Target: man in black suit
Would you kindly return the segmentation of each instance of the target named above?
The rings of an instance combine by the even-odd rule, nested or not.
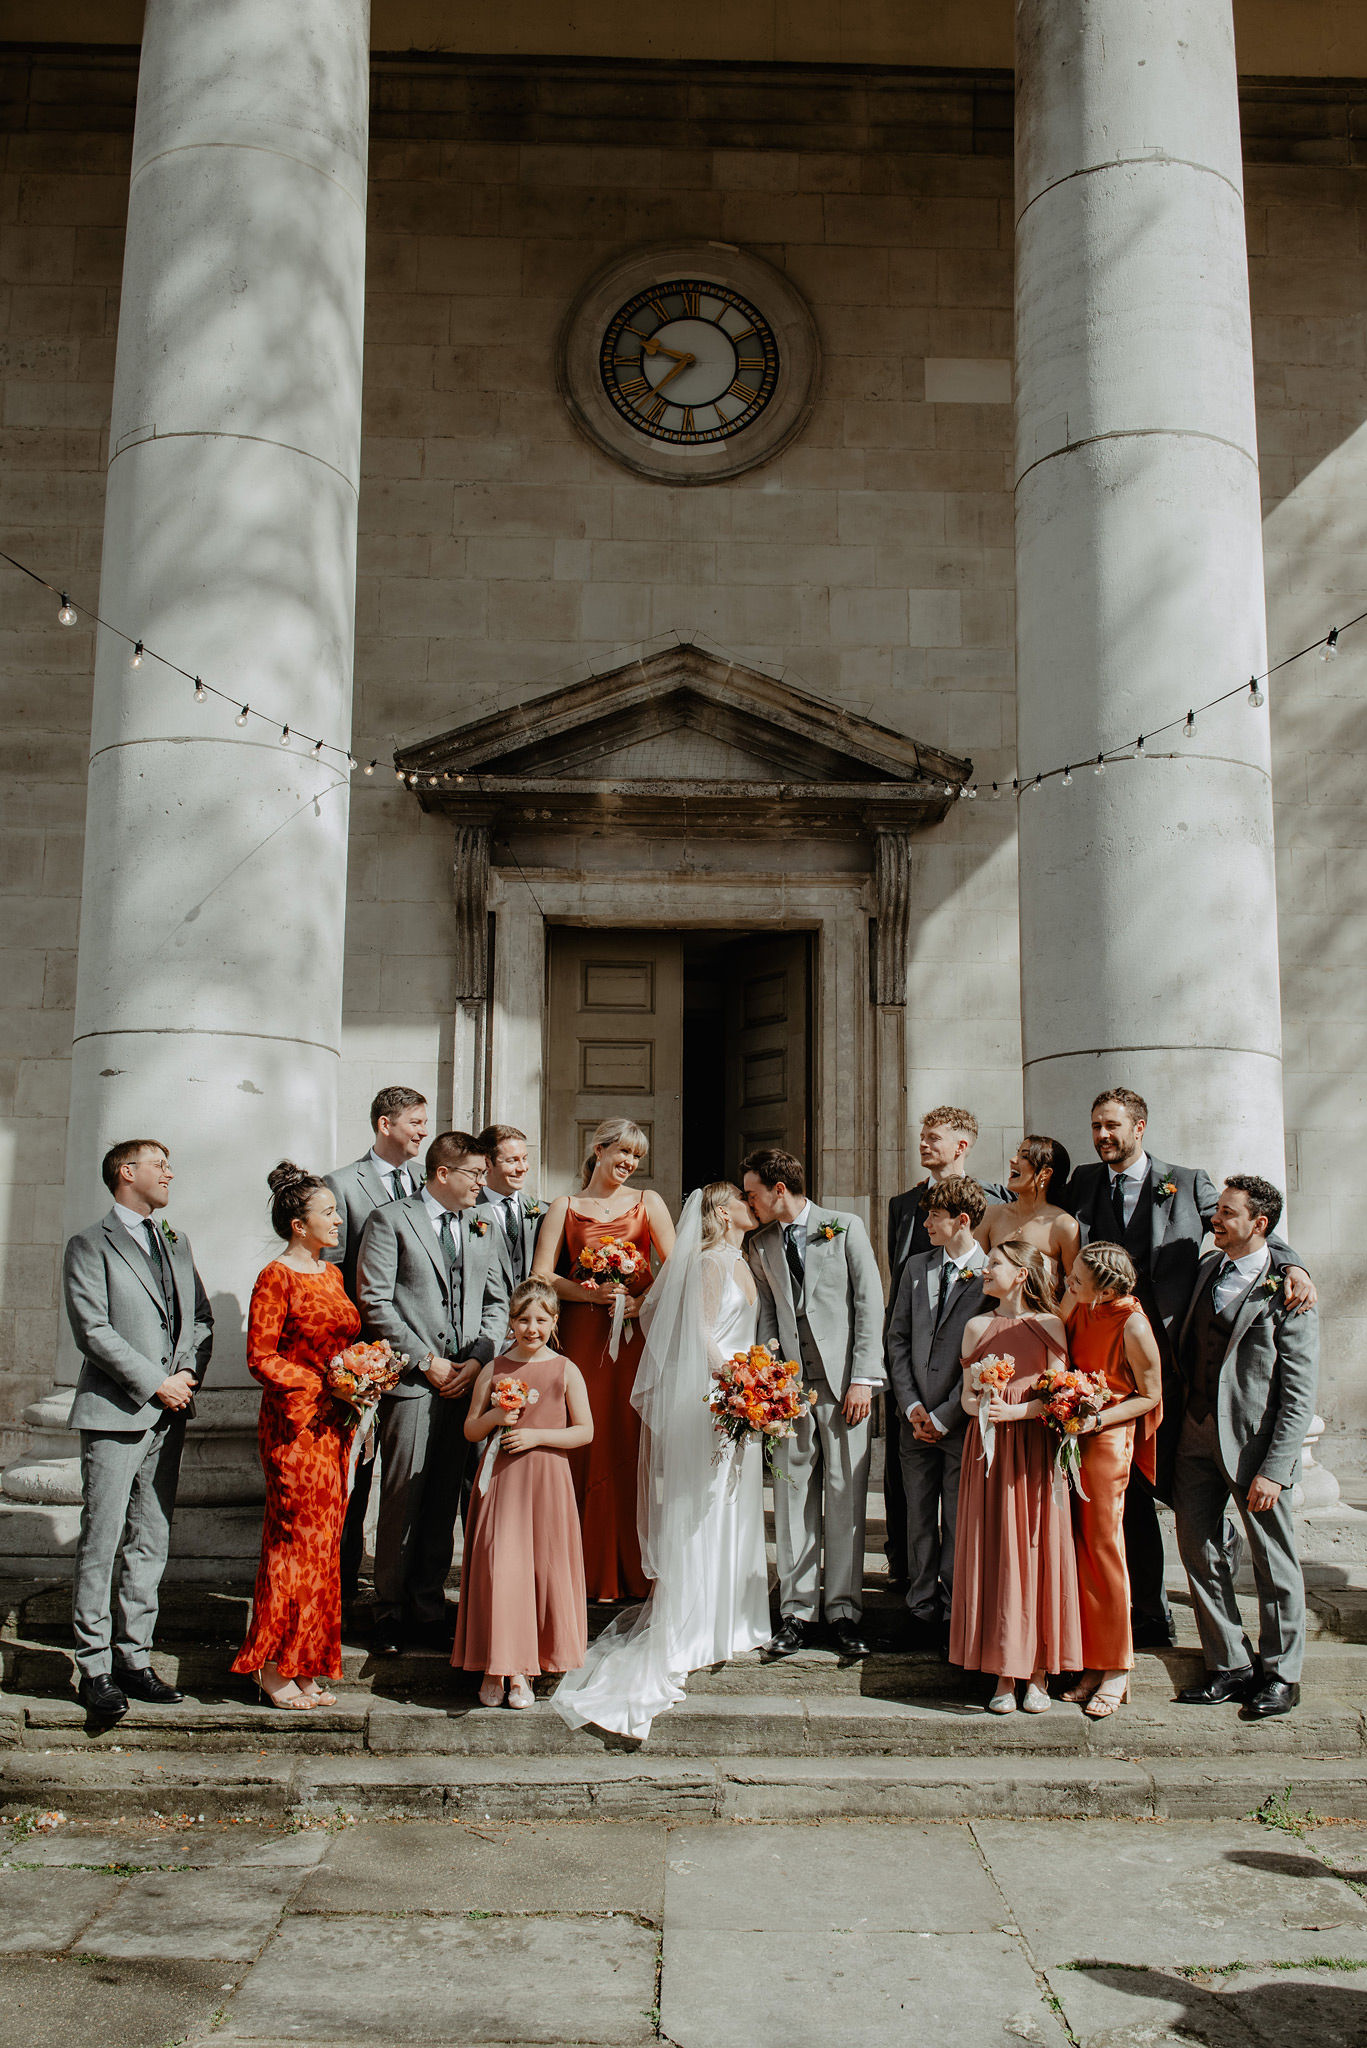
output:
[[[976,1117],[967,1109],[949,1105],[932,1108],[922,1119],[918,1150],[925,1178],[890,1199],[888,1217],[889,1311],[896,1300],[903,1270],[909,1257],[933,1249],[926,1227],[925,1197],[931,1186],[964,1172],[964,1161],[980,1133]],[[909,1577],[905,1545],[906,1511],[900,1456],[901,1422],[896,1402],[887,1394],[883,1400],[884,1452],[884,1497],[887,1534],[885,1542],[889,1579],[894,1589],[903,1590]],[[987,1203],[1012,1200],[1009,1190],[998,1184],[980,1184]]]
[[[1180,1411],[1175,1358],[1176,1336],[1197,1282],[1201,1245],[1217,1206],[1217,1190],[1203,1169],[1170,1165],[1145,1153],[1143,1140],[1148,1118],[1147,1103],[1134,1091],[1124,1087],[1104,1090],[1094,1101],[1090,1122],[1099,1163],[1074,1170],[1063,1201],[1079,1222],[1082,1240],[1121,1243],[1134,1261],[1138,1276],[1137,1294],[1157,1337],[1164,1364],[1165,1423],[1159,1434],[1157,1489],[1133,1466],[1126,1494],[1124,1533],[1136,1647],[1168,1647],[1173,1641],[1172,1617],[1165,1594],[1163,1549],[1154,1496],[1170,1500],[1176,1443],[1174,1419]],[[1296,1254],[1276,1239],[1284,1264],[1287,1308],[1299,1312],[1314,1306],[1316,1291]]]
[[[951,1600],[958,1488],[967,1414],[961,1403],[963,1376],[960,1358],[964,1326],[986,1306],[981,1276],[986,1254],[973,1235],[987,1208],[982,1188],[969,1177],[951,1176],[928,1186],[922,1217],[931,1248],[906,1259],[887,1325],[887,1356],[895,1406],[899,1415],[901,1473],[907,1506],[905,1536],[908,1573],[906,1648],[943,1648]]]

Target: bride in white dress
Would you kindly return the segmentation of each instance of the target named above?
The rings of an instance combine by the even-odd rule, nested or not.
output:
[[[767,1640],[771,1632],[764,1530],[762,1451],[756,1438],[734,1447],[716,1433],[707,1404],[712,1369],[756,1341],[756,1287],[743,1255],[744,1239],[757,1222],[736,1187],[719,1181],[691,1195],[681,1216],[675,1248],[641,1307],[645,1341],[631,1400],[644,1422],[639,1466],[638,1525],[652,1593],[642,1606],[621,1615],[591,1644],[585,1664],[562,1681],[552,1704],[572,1728],[589,1724],[644,1740],[655,1716],[683,1698],[688,1672],[738,1656]]]

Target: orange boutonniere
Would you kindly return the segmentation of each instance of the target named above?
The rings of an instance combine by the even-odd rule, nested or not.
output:
[[[472,1217],[470,1223],[472,1233],[482,1238],[487,1235],[490,1227],[489,1221],[484,1218]]]
[[[1156,1184],[1154,1191],[1155,1197],[1161,1199],[1169,1199],[1175,1196],[1177,1189],[1176,1182],[1169,1177]]]
[[[178,1233],[164,1219],[159,1227],[168,1245],[174,1247],[178,1241]]]
[[[816,1236],[828,1242],[845,1233],[847,1226],[842,1223],[828,1221],[819,1225],[815,1232]]]

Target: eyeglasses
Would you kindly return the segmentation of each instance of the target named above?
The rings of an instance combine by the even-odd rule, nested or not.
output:
[[[471,1169],[464,1166],[451,1169],[452,1176],[458,1175],[479,1185],[483,1185],[486,1179],[486,1169]]]

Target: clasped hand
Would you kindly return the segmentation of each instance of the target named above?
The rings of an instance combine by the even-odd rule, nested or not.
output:
[[[466,1393],[478,1375],[479,1367],[477,1361],[458,1362],[434,1357],[425,1369],[428,1380],[440,1397],[448,1399],[460,1398]]]
[[[181,1369],[163,1381],[155,1391],[154,1399],[168,1411],[177,1412],[188,1407],[194,1395],[197,1383],[193,1374]]]
[[[987,1399],[985,1412],[987,1421],[993,1424],[1008,1424],[1027,1418],[1030,1404],[1009,1402],[998,1391],[992,1390]]]

